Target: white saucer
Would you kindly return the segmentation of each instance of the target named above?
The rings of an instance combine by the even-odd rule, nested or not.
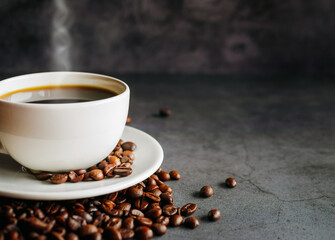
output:
[[[106,179],[99,181],[72,183],[66,183],[58,185],[53,184],[48,181],[41,181],[37,180],[30,174],[23,171],[21,166],[10,157],[8,155],[0,154],[0,196],[36,200],[65,200],[91,197],[110,193],[121,190],[136,184],[141,181],[147,178],[151,175],[159,168],[163,161],[163,150],[159,143],[152,137],[146,133],[132,127],[126,126],[122,136],[123,141],[132,141],[138,146],[134,152],[135,156],[135,160],[132,167],[133,173],[127,177]]]

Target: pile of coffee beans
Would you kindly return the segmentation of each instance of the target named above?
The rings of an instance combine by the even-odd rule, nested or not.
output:
[[[76,200],[54,202],[44,201],[32,201],[0,198],[0,240],[5,239],[36,239],[40,240],[47,239],[69,239],[73,240],[80,239],[90,239],[94,240],[105,239],[150,239],[154,236],[160,236],[165,234],[169,227],[177,227],[183,225],[191,229],[197,228],[200,224],[198,220],[194,217],[188,217],[195,213],[197,209],[197,204],[193,203],[188,203],[181,207],[174,206],[173,189],[164,183],[169,179],[180,179],[180,174],[176,171],[166,172],[159,168],[157,172],[142,182],[121,191],[98,197]],[[207,217],[212,221],[218,220],[222,214],[217,210],[212,210]],[[170,173],[175,176],[173,178]]]
[[[111,153],[103,160],[94,166],[87,169],[82,169],[66,172],[68,173],[58,173],[56,174],[48,172],[41,172],[33,173],[35,177],[39,180],[49,180],[55,184],[59,184],[67,182],[75,183],[83,181],[98,181],[102,180],[106,178],[119,177],[124,177],[129,175],[133,172],[131,167],[135,158],[133,151],[135,151],[136,147],[135,143],[131,142],[124,142],[120,140],[117,145]]]

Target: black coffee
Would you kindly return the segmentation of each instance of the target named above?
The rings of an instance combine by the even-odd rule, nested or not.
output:
[[[85,102],[104,99],[112,97],[118,94],[106,89],[88,86],[45,86],[43,87],[27,88],[11,92],[4,95],[0,97],[2,99],[13,102],[22,102],[36,104],[61,104],[72,103]]]

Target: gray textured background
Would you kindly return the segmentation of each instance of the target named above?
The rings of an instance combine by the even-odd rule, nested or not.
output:
[[[164,0],[156,1],[150,0],[134,1],[126,0],[120,1],[98,0],[72,0],[67,2],[69,12],[66,21],[71,39],[70,50],[71,70],[122,73],[178,73],[195,74],[199,73],[222,74],[334,74],[335,55],[334,51],[335,3],[331,0],[294,0],[290,1],[266,0]],[[53,22],[55,17],[54,1],[22,0],[3,0],[0,4],[0,71],[10,73],[40,71],[56,69],[52,60],[55,50],[51,43]]]

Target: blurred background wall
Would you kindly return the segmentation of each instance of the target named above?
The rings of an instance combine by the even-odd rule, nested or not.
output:
[[[0,0],[0,72],[13,73],[31,72],[53,70],[74,70],[115,73],[166,73],[189,74],[268,74],[335,75],[335,2],[331,0],[293,0],[289,1],[275,0],[116,0]]]

